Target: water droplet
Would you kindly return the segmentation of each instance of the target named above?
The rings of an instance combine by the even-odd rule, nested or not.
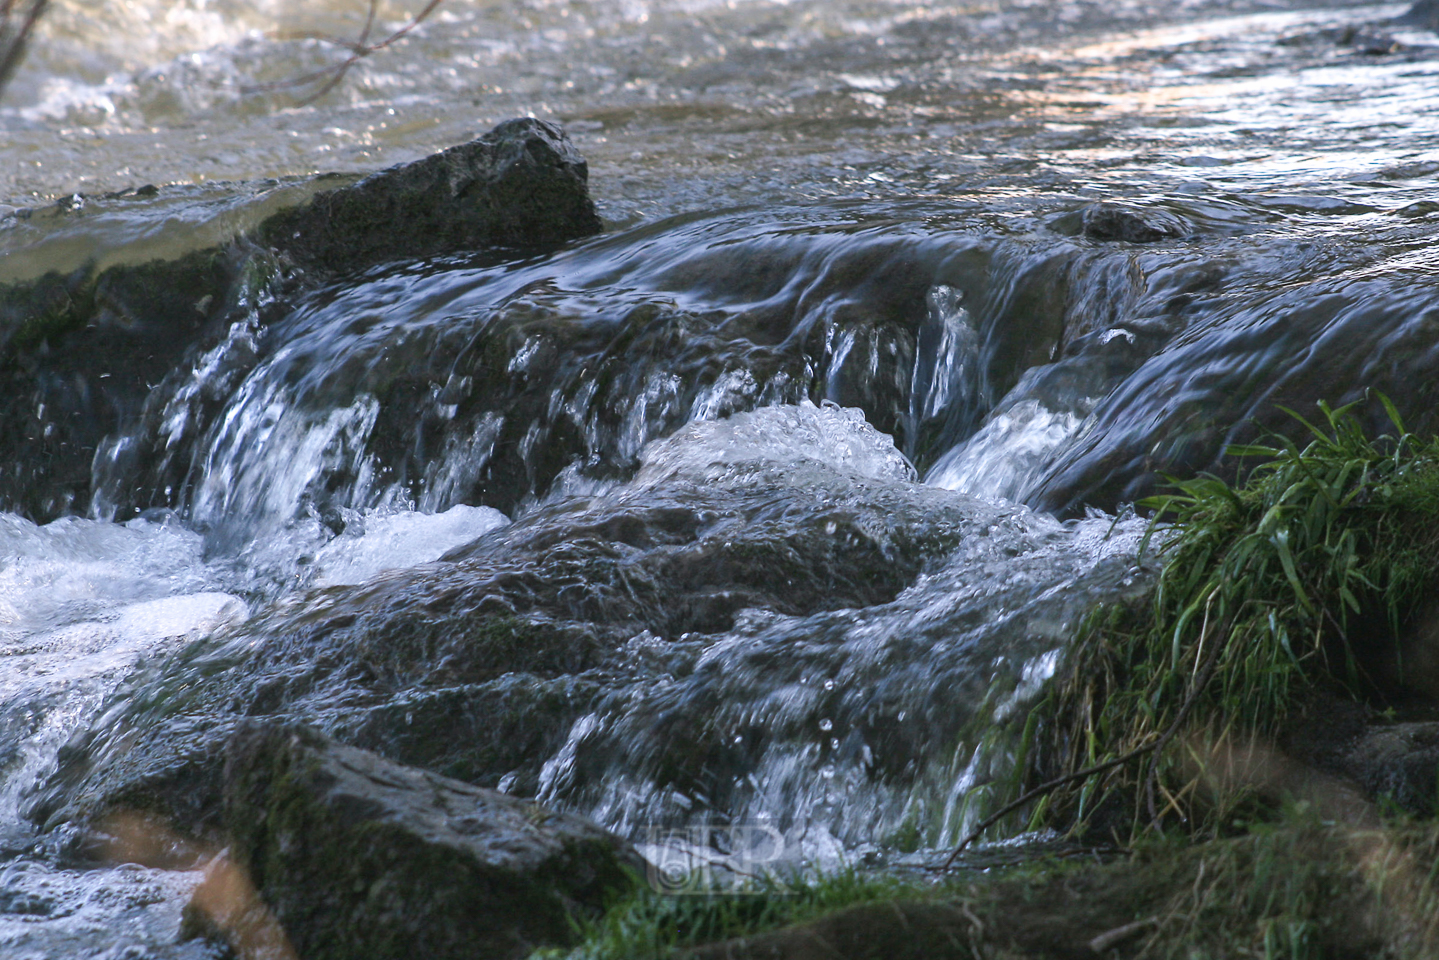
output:
[[[833,730],[833,724],[832,720],[828,718],[824,718],[819,721],[819,726],[821,730],[827,732]]]
[[[833,690],[835,686],[835,682],[831,679],[827,679],[824,683],[824,690]]]

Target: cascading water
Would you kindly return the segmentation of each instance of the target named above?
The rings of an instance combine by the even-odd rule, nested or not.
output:
[[[938,849],[964,833],[1012,767],[1026,708],[1060,668],[1075,623],[1097,601],[1143,596],[1151,573],[1137,553],[1144,524],[1122,509],[1174,472],[1221,469],[1223,445],[1287,423],[1278,407],[1349,401],[1382,388],[1418,429],[1433,429],[1439,36],[1383,24],[1403,6],[992,2],[919,8],[884,1],[447,4],[408,44],[372,58],[317,106],[292,89],[245,90],[325,63],[324,45],[258,32],[291,13],[253,5],[56,4],[0,113],[8,135],[0,186],[0,282],[181,255],[225,240],[315,187],[296,174],[362,171],[461,141],[513,113],[558,117],[588,158],[607,233],[540,256],[496,252],[394,263],[284,291],[261,271],[243,281],[211,345],[128,397],[47,357],[6,382],[1,473],[0,720],[0,951],[7,957],[202,957],[204,946],[174,943],[178,912],[196,874],[85,862],[74,824],[126,792],[184,799],[170,827],[202,846],[212,825],[217,745],[243,716],[294,718],[398,759],[582,812],[637,838],[652,826],[761,822],[819,862]],[[101,396],[92,450],[75,453],[48,397]],[[138,47],[89,26],[144,15],[155,25]],[[343,34],[352,10],[321,4],[306,29]]]

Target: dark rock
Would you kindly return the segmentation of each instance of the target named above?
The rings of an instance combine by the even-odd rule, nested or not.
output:
[[[1400,632],[1397,643],[1375,643],[1375,647],[1390,654],[1392,658],[1373,666],[1365,665],[1377,678],[1378,682],[1389,688],[1409,691],[1439,704],[1439,599],[1431,596],[1423,600]],[[1380,633],[1381,637],[1388,640],[1387,633]]]
[[[1163,210],[1124,203],[1106,201],[1094,204],[1085,209],[1083,215],[1083,231],[1085,236],[1093,240],[1138,243],[1148,243],[1185,237],[1192,233],[1192,226],[1181,217]]]
[[[1439,0],[1418,0],[1410,9],[1390,22],[1399,25],[1431,30],[1439,30]]]
[[[1302,33],[1287,37],[1278,41],[1279,45],[1290,47],[1322,47],[1328,45],[1344,48],[1363,56],[1383,56],[1417,49],[1399,41],[1389,33],[1361,24],[1351,24],[1343,26]]]
[[[231,842],[226,860],[213,865],[187,913],[186,932],[213,935],[217,927],[241,942],[261,937],[274,944],[277,931],[304,960],[391,958],[522,958],[539,946],[573,942],[577,918],[596,915],[612,896],[631,887],[642,864],[625,842],[581,818],[554,813],[533,803],[385,761],[374,754],[340,745],[306,728],[253,724],[242,727],[230,743],[225,770],[225,821]]]
[[[248,236],[172,260],[111,267],[97,274],[91,266],[0,287],[0,507],[40,521],[90,509],[95,484],[115,475],[115,488],[127,490],[126,518],[147,508],[174,507],[180,503],[193,466],[183,457],[194,437],[161,437],[153,443],[110,444],[106,439],[147,433],[147,425],[184,422],[192,435],[201,433],[225,396],[194,397],[185,417],[163,408],[176,386],[191,382],[199,359],[223,344],[238,323],[260,330],[282,313],[306,283],[393,260],[481,251],[500,256],[596,234],[602,227],[587,189],[587,166],[558,127],[536,119],[506,121],[478,140],[310,197],[306,204],[271,215]],[[135,496],[128,481],[138,473],[154,478],[146,491]],[[223,362],[255,363],[253,353]]]
[[[1358,28],[1349,28],[1342,31],[1335,39],[1339,46],[1351,48],[1357,53],[1369,56],[1383,56],[1399,52],[1404,49],[1404,45],[1387,33]]]
[[[378,172],[350,186],[320,193],[304,206],[276,214],[263,223],[257,233],[262,243],[301,264],[331,271],[362,267],[388,259],[427,257],[493,245],[520,246],[556,244],[601,231],[601,223],[588,192],[586,162],[556,125],[530,117],[506,121],[479,139],[408,164]]]
[[[218,341],[230,324],[248,311],[260,290],[276,279],[274,257],[240,242],[227,248],[192,253],[177,260],[111,268],[94,277],[85,269],[65,277],[52,273],[31,282],[0,287],[0,465],[0,504],[37,521],[88,508],[94,455],[106,435],[119,430],[140,413],[151,386],[171,375],[188,352]]]
[[[1436,777],[1439,773],[1439,721],[1370,725],[1340,758],[1345,772],[1358,783],[1369,796],[1386,799],[1413,814],[1433,815],[1436,798]]]
[[[974,508],[942,491],[923,490],[923,499],[898,499],[815,474],[803,488],[788,487],[780,475],[762,473],[737,485],[675,483],[632,497],[548,506],[449,555],[447,563],[417,568],[366,584],[316,592],[309,601],[256,618],[234,635],[200,642],[137,679],[127,704],[62,750],[57,771],[41,789],[29,815],[51,829],[67,822],[95,824],[124,811],[150,811],[168,818],[175,829],[203,838],[216,833],[221,745],[240,718],[261,716],[312,723],[344,742],[376,751],[390,759],[492,787],[506,777],[518,793],[535,791],[542,762],[562,747],[573,723],[599,702],[618,676],[656,668],[622,652],[627,641],[645,631],[664,641],[664,672],[692,670],[676,641],[685,634],[728,631],[742,609],[767,610],[793,616],[890,602],[928,563],[958,543]],[[713,732],[676,769],[704,771],[706,795],[717,796],[750,761]]]
[[[1315,692],[1289,722],[1279,744],[1284,753],[1317,774],[1338,778],[1355,792],[1373,800],[1390,803],[1417,815],[1430,815],[1434,812],[1439,778],[1439,721],[1434,720],[1435,704],[1412,699],[1397,710],[1380,712],[1370,705],[1325,692]]]

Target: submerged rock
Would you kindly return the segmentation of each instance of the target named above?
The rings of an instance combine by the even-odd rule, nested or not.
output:
[[[230,741],[225,771],[225,822],[230,841],[226,856],[212,865],[187,910],[185,931],[191,935],[224,933],[243,955],[261,945],[309,960],[425,957],[429,960],[523,958],[539,946],[572,942],[577,918],[597,914],[612,896],[630,887],[643,864],[627,844],[592,823],[506,795],[389,762],[373,754],[335,743],[304,727],[249,724]]]
[[[1087,238],[1103,241],[1119,241],[1135,243],[1148,243],[1188,236],[1192,231],[1192,226],[1181,217],[1163,210],[1116,202],[1100,202],[1087,207],[1083,213],[1083,233]]]
[[[1397,25],[1409,26],[1432,30],[1439,30],[1439,0],[1418,0],[1408,11],[1390,21]]]
[[[952,742],[982,700],[981,684],[993,662],[987,610],[1026,604],[1037,580],[1051,585],[1059,570],[1046,552],[1068,539],[1057,523],[911,482],[912,467],[847,411],[811,407],[773,408],[695,425],[648,448],[635,481],[595,497],[555,501],[428,565],[310,594],[147,666],[96,725],[67,746],[30,812],[43,825],[96,824],[123,810],[154,811],[180,832],[201,837],[217,831],[222,743],[237,725],[255,716],[311,724],[344,742],[466,781],[591,809],[614,780],[604,772],[623,764],[664,790],[719,810],[748,803],[749,777],[779,751],[820,741],[811,755],[817,767],[833,754],[901,783],[921,775],[931,739]],[[996,555],[1011,562],[1020,549],[1031,554],[994,600],[974,573]],[[1010,643],[1006,654],[1021,665],[1055,646],[1048,631]],[[950,570],[949,553],[963,544],[966,557],[928,593],[905,599],[906,590],[926,573]],[[868,640],[896,617],[910,623],[903,645]],[[1083,587],[1043,621],[1066,623],[1091,588]],[[1128,577],[1128,559],[1117,559],[1093,580]],[[926,723],[895,719],[906,709],[925,712]],[[948,643],[949,631],[983,636]],[[592,714],[617,718],[595,729]]]
[[[61,751],[59,768],[30,812],[40,822],[100,824],[120,811],[154,811],[183,833],[203,837],[216,833],[221,745],[238,722],[255,715],[303,721],[386,757],[492,787],[505,778],[516,793],[538,791],[541,764],[560,750],[572,725],[604,699],[619,677],[692,673],[701,648],[746,616],[795,617],[891,602],[926,568],[967,537],[982,538],[1001,515],[997,509],[945,491],[911,485],[858,484],[847,474],[814,462],[779,467],[726,448],[727,461],[678,462],[687,446],[683,435],[657,452],[637,483],[604,497],[557,502],[450,553],[445,562],[394,573],[362,585],[319,590],[305,603],[282,606],[229,633],[205,639],[140,678],[127,705]],[[703,756],[684,776],[702,775],[712,797],[752,762],[757,736],[740,748],[714,730],[682,748]],[[755,434],[794,444],[806,421],[789,423],[774,409],[724,422],[731,433],[751,423]],[[896,473],[902,460],[891,445],[870,473]],[[840,413],[810,409],[808,417],[850,423]]]

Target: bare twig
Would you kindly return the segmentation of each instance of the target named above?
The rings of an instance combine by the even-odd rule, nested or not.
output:
[[[4,90],[22,59],[27,42],[48,3],[48,0],[0,0],[0,93]]]
[[[350,56],[341,63],[286,80],[242,88],[247,93],[260,93],[292,88],[323,80],[322,85],[312,94],[300,101],[301,106],[313,103],[334,89],[360,60],[393,45],[414,30],[438,8],[444,0],[430,0],[425,7],[401,28],[378,42],[370,43],[369,39],[377,19],[379,0],[369,0],[369,8],[364,26],[359,37],[351,40],[310,33],[284,33],[276,35],[280,39],[311,39],[350,50]]]
[[[1077,782],[1118,767],[1140,757],[1159,752],[1166,746],[1187,720],[1202,691],[1208,684],[1218,664],[1219,656],[1227,645],[1227,624],[1222,630],[1226,636],[1213,644],[1204,663],[1175,719],[1159,737],[1120,756],[1046,782],[1028,791],[979,823],[950,853],[942,864],[931,869],[942,872],[948,870],[960,853],[988,829],[1004,817],[1034,800],[1070,783]],[[1205,638],[1201,635],[1201,646]]]

